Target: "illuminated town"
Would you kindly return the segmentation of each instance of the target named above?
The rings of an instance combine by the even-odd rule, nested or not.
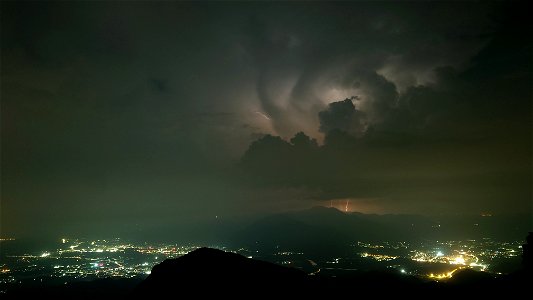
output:
[[[449,278],[459,269],[468,268],[480,271],[490,272],[496,274],[502,274],[500,267],[503,264],[513,262],[515,265],[520,259],[522,251],[521,241],[511,242],[498,242],[491,239],[482,239],[480,240],[450,241],[431,241],[410,244],[405,242],[399,243],[386,243],[378,244],[358,243],[358,246],[366,251],[359,253],[362,257],[373,259],[377,261],[393,263],[407,258],[409,267],[401,265],[393,264],[388,265],[389,268],[397,268],[403,273],[439,280]],[[396,253],[395,255],[387,254],[389,253]]]
[[[131,278],[148,274],[153,266],[165,259],[181,256],[198,247],[192,246],[181,246],[168,244],[150,245],[143,245],[126,242],[118,238],[110,240],[92,240],[94,241],[62,238],[57,249],[45,249],[37,253],[26,253],[18,255],[6,255],[5,260],[0,266],[1,277],[0,284],[6,284],[28,279],[39,280],[54,278],[63,278],[66,282],[75,280],[113,277],[126,278]]]
[[[521,259],[521,241],[511,242],[499,242],[489,239],[460,241],[429,241],[417,243],[397,242],[385,242],[379,243],[357,242],[352,245],[353,253],[344,257],[338,257],[319,259],[308,257],[305,253],[280,249],[273,253],[263,253],[257,250],[242,248],[231,249],[223,246],[209,245],[213,247],[241,254],[248,257],[269,261],[302,269],[310,274],[335,274],[346,271],[387,269],[402,274],[415,276],[432,280],[444,280],[453,276],[454,272],[463,268],[469,268],[494,274],[503,274],[498,265],[512,264]],[[90,240],[62,238],[58,241],[55,248],[45,249],[32,253],[4,254],[0,266],[0,283],[2,289],[28,281],[62,283],[92,280],[100,278],[144,278],[149,274],[154,265],[166,259],[181,256],[199,247],[198,245],[181,245],[165,243],[154,244],[129,242],[118,238],[114,239]],[[2,243],[14,242],[14,239],[2,239]]]

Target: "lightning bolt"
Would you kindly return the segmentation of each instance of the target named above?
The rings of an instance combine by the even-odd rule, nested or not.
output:
[[[267,115],[259,111],[256,111],[256,113],[268,120],[271,120],[271,118]]]

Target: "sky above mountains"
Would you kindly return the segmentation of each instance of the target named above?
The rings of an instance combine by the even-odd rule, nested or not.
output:
[[[188,226],[211,219],[312,207],[318,204],[349,201],[351,210],[378,213],[467,214],[531,212],[532,73],[531,4],[524,2],[415,2],[269,3],[87,2],[1,3],[2,234],[27,235],[40,231],[55,234],[66,228],[79,231],[110,230],[120,227],[153,228],[170,223]]]

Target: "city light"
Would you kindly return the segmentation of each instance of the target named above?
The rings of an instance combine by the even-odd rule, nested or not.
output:
[[[447,279],[451,278],[455,272],[462,268],[458,268],[449,272],[438,274],[434,274],[432,273],[428,275],[429,278],[438,280]]]
[[[465,260],[462,256],[458,256],[452,261],[450,261],[450,264],[458,264],[463,265],[465,264]]]
[[[385,255],[379,254],[373,254],[365,252],[364,253],[360,253],[360,256],[363,257],[368,257],[378,261],[389,261],[398,258],[398,256]]]
[[[465,268],[497,274],[499,270],[490,268],[494,260],[515,258],[521,251],[521,241],[511,242],[500,242],[488,239],[452,241],[426,241],[417,243],[399,242],[357,242],[353,244],[354,250],[351,256],[323,258],[324,260],[311,259],[303,252],[280,248],[272,253],[266,253],[241,247],[234,249],[216,246],[220,249],[237,253],[247,257],[269,261],[298,268],[312,268],[307,274],[315,274],[320,270],[358,270],[358,263],[368,264],[377,268],[393,268],[402,274],[438,280],[442,280],[452,277],[455,271]],[[64,278],[66,282],[99,278],[130,278],[150,275],[153,266],[164,260],[179,257],[199,247],[194,245],[132,243],[120,239],[102,240],[87,240],[70,238],[64,244],[62,239],[58,240],[57,249],[46,251],[37,251],[33,254],[7,255],[8,261],[0,264],[0,283],[14,282],[22,278],[36,277],[53,279]],[[447,265],[455,269],[445,271]],[[404,260],[412,262],[407,267]]]

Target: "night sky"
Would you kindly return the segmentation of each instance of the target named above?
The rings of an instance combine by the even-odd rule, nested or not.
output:
[[[203,221],[276,212],[349,202],[349,210],[368,213],[477,214],[532,213],[532,8],[527,2],[427,2],[259,3],[91,2],[1,3],[1,235],[21,235],[106,232],[127,228],[156,228],[170,224],[192,228]]]

